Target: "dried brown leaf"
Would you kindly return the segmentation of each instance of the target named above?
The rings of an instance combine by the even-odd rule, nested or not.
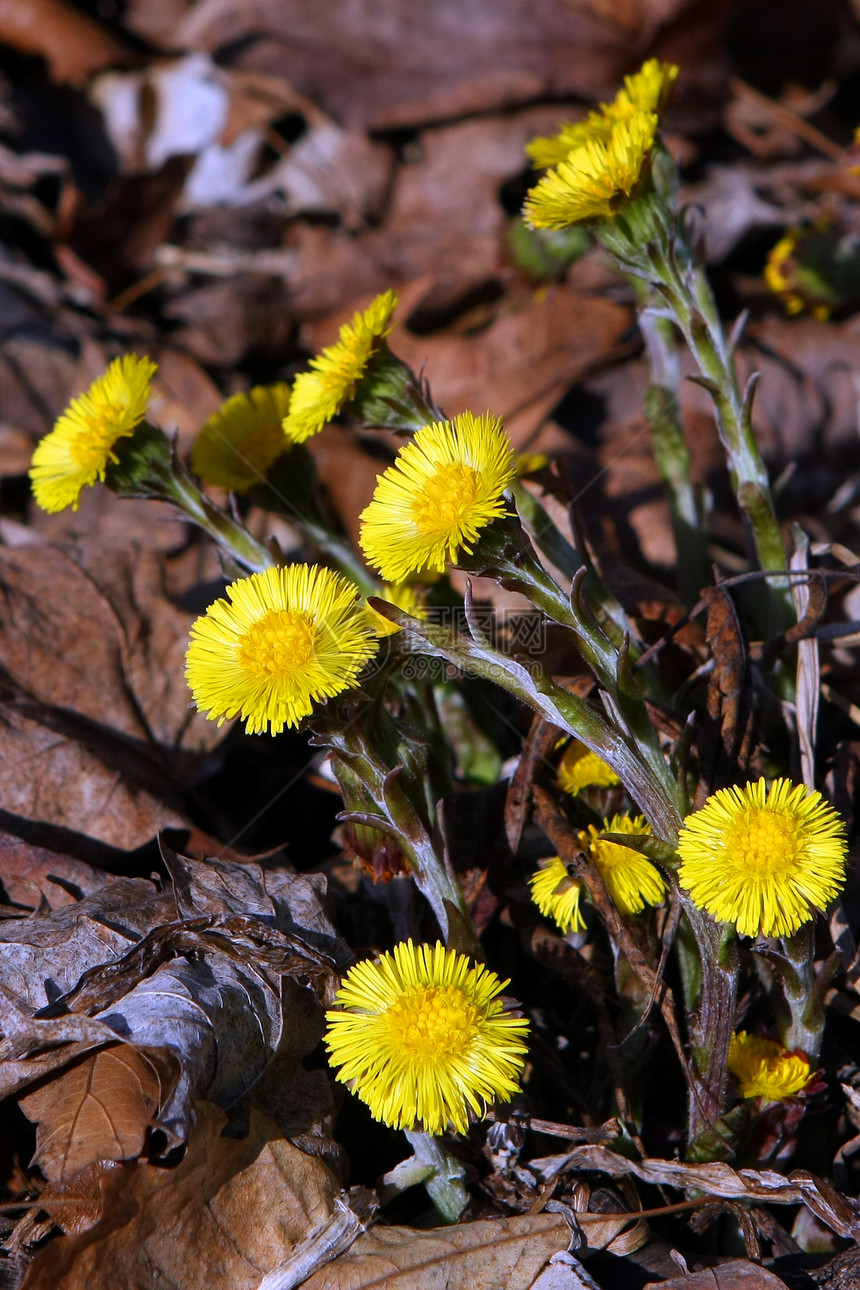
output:
[[[0,830],[0,904],[4,900],[21,907],[54,909],[75,903],[83,896],[91,894],[112,880],[112,876],[83,862],[44,848],[35,846],[17,836]]]
[[[785,1176],[773,1170],[734,1169],[721,1162],[697,1164],[647,1158],[638,1162],[626,1160],[608,1148],[587,1146],[574,1148],[567,1158],[570,1169],[594,1169],[616,1177],[632,1174],[643,1181],[676,1187],[693,1187],[709,1195],[731,1198],[748,1198],[778,1204],[805,1204],[829,1227],[839,1235],[852,1239],[860,1236],[860,1202],[840,1193],[827,1183],[806,1170],[797,1169]]]
[[[305,1290],[382,1290],[498,1290],[526,1290],[552,1254],[567,1247],[570,1229],[558,1215],[545,1213],[471,1222],[445,1229],[421,1231],[405,1227],[378,1227],[360,1236],[349,1250],[328,1267],[317,1272],[304,1283]]]
[[[104,1196],[102,1216],[94,1227],[77,1235],[59,1236],[36,1255],[21,1290],[90,1290],[94,1286],[182,1286],[184,1290],[212,1290],[213,1286],[230,1286],[232,1290],[258,1290],[262,1278],[289,1258],[299,1243],[331,1217],[339,1191],[338,1180],[320,1158],[307,1155],[281,1136],[275,1125],[263,1115],[252,1114],[249,1136],[242,1140],[221,1137],[225,1116],[208,1103],[197,1106],[198,1118],[182,1162],[172,1170],[141,1163],[112,1170],[101,1179]]]
[[[27,0],[23,4],[18,0],[0,0],[0,41],[23,53],[40,55],[45,58],[55,81],[80,83],[90,74],[101,67],[129,61],[129,51],[107,28],[64,0]]]
[[[421,10],[420,21],[409,0],[354,5],[347,0],[332,0],[322,9],[293,0],[249,0],[239,8],[230,0],[201,0],[178,25],[173,39],[178,46],[212,51],[253,34],[256,39],[238,55],[239,64],[280,75],[347,127],[374,130],[413,126],[475,114],[547,97],[611,95],[629,57],[628,34],[591,15],[559,3],[536,10],[529,0],[510,0],[502,7],[490,0],[442,0]]]
[[[658,1282],[649,1282],[643,1290],[656,1290],[657,1286],[662,1290],[786,1290],[786,1283],[770,1271],[745,1260],[733,1259],[715,1267],[687,1273]]]
[[[82,1169],[98,1161],[135,1159],[142,1152],[148,1128],[152,1124],[162,1098],[162,1076],[153,1058],[129,1046],[117,1045],[100,1050],[71,1065],[63,1073],[22,1098],[19,1104],[28,1118],[38,1124],[36,1152],[33,1161],[50,1181],[63,1184]]]

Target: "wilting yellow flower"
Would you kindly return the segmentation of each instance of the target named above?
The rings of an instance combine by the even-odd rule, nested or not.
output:
[[[686,818],[679,839],[679,879],[696,905],[723,922],[734,922],[742,935],[789,936],[836,896],[845,879],[845,824],[820,793],[782,778],[774,781],[768,789],[763,778],[756,783],[718,790],[701,809]]]
[[[617,121],[607,139],[594,138],[572,152],[552,170],[548,172],[528,194],[524,208],[524,219],[533,228],[559,229],[577,222],[609,218],[631,199],[639,184],[655,141],[658,119],[655,113],[636,112],[628,118]]]
[[[678,67],[652,58],[645,62],[639,72],[624,78],[624,86],[611,104],[602,104],[600,110],[590,112],[584,120],[563,125],[555,136],[537,137],[527,145],[527,151],[537,167],[553,166],[567,159],[572,151],[595,139],[607,142],[617,121],[628,119],[636,112],[654,113],[659,118],[664,110],[679,71]]]
[[[399,452],[396,462],[379,477],[373,499],[361,516],[360,544],[369,562],[388,582],[400,582],[426,565],[441,573],[448,562],[456,563],[461,551],[470,553],[483,528],[506,513],[504,493],[517,473],[512,446],[499,417],[476,416],[466,411],[451,422],[433,423],[422,428]]]
[[[313,704],[351,688],[365,663],[378,651],[378,641],[356,588],[346,579],[323,567],[295,564],[286,568],[273,567],[236,581],[226,588],[227,599],[218,599],[192,626],[185,673],[197,707],[219,724],[238,715],[245,720],[247,733],[278,733],[286,726],[295,726],[312,711]]]
[[[107,465],[118,460],[113,450],[119,439],[130,435],[145,416],[151,392],[150,384],[158,366],[149,359],[132,354],[115,359],[104,374],[96,379],[85,393],[74,399],[55,424],[54,429],[39,442],[34,452],[30,473],[35,500],[46,511],[54,513],[70,507],[77,510],[83,489],[99,480],[104,482]]]
[[[585,923],[580,910],[582,883],[569,875],[566,864],[556,855],[546,861],[529,879],[532,899],[544,916],[553,919],[563,934],[584,929]]]
[[[191,465],[197,475],[209,483],[241,493],[245,492],[263,479],[270,466],[291,445],[282,425],[290,404],[290,387],[285,381],[270,385],[253,387],[248,393],[238,393],[227,399],[218,411],[212,414],[200,429],[192,448]]]
[[[631,848],[599,838],[600,833],[617,833],[639,838],[650,836],[650,829],[644,817],[618,814],[605,822],[601,828],[591,825],[579,835],[580,844],[600,872],[612,901],[621,913],[627,916],[641,912],[647,904],[656,905],[661,903],[666,894],[666,885],[658,870],[647,858]]]
[[[351,322],[340,327],[338,343],[323,349],[319,356],[310,360],[311,371],[297,375],[294,380],[289,412],[282,423],[287,436],[295,442],[302,442],[320,431],[343,407],[352,395],[356,384],[364,374],[379,342],[393,330],[389,320],[397,304],[397,295],[392,289],[375,298],[367,310],[356,312]]]
[[[564,791],[574,796],[579,794],[584,788],[592,786],[604,788],[617,786],[621,782],[619,776],[607,763],[578,740],[573,740],[567,746],[558,767],[558,784]]]
[[[428,616],[422,593],[409,583],[384,584],[377,593],[379,597],[413,617],[423,620]],[[368,607],[372,629],[380,637],[396,634],[400,629],[397,625],[369,606]]]
[[[789,1052],[777,1042],[741,1031],[732,1035],[728,1059],[728,1069],[738,1082],[739,1091],[744,1098],[762,1097],[769,1102],[779,1102],[796,1095],[808,1084],[812,1073],[809,1060],[803,1055]]]
[[[408,1129],[418,1126],[438,1136],[449,1124],[462,1133],[469,1128],[469,1111],[480,1117],[494,1100],[510,1098],[516,1091],[526,1049],[527,1021],[507,1014],[499,996],[507,983],[481,965],[470,967],[468,958],[440,944],[415,946],[410,939],[376,961],[363,961],[350,970],[336,998],[337,1009],[328,1012],[326,1044],[338,1077],[368,1106],[373,1116],[391,1127]]]

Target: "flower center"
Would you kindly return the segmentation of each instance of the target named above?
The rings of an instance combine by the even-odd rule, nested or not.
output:
[[[125,411],[121,405],[105,403],[99,405],[96,415],[87,415],[86,428],[80,430],[70,439],[69,450],[72,458],[77,466],[88,468],[95,466],[102,467],[118,435],[118,429]]]
[[[803,823],[765,807],[753,807],[743,812],[726,831],[726,849],[734,868],[760,875],[789,872],[802,857],[802,848],[799,841]]]
[[[260,680],[294,676],[314,655],[314,636],[312,623],[307,615],[285,610],[272,610],[252,625],[239,640],[237,654],[238,665],[253,679]]]
[[[478,1012],[457,986],[438,987],[415,987],[393,1003],[387,1011],[387,1020],[397,1039],[398,1046],[415,1059],[448,1058],[462,1054],[477,1033]]]
[[[425,482],[422,493],[411,502],[412,516],[417,527],[423,535],[462,529],[464,520],[475,501],[480,480],[478,472],[469,466],[459,463],[438,466],[434,476]]]

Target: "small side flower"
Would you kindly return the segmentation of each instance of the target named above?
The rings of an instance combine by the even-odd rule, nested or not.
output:
[[[227,599],[218,599],[192,626],[185,673],[197,707],[218,724],[238,716],[245,720],[247,733],[279,733],[286,726],[297,726],[316,704],[353,687],[362,669],[378,650],[378,639],[367,620],[367,612],[356,588],[346,579],[320,566],[296,565],[285,568],[270,568],[234,582],[226,588]]]
[[[46,512],[55,513],[71,507],[77,511],[83,489],[105,479],[107,466],[118,461],[113,448],[119,439],[130,436],[145,416],[151,395],[151,382],[158,366],[149,359],[132,354],[115,359],[104,374],[96,379],[86,392],[74,399],[56,422],[53,430],[39,442],[34,452],[30,473],[35,500]]]
[[[387,582],[402,582],[425,567],[440,573],[463,552],[470,552],[485,526],[506,514],[505,492],[516,475],[515,455],[500,418],[466,412],[449,422],[432,423],[422,428],[400,451],[395,463],[379,477],[373,499],[361,516],[360,545],[370,563]]]
[[[225,401],[219,410],[211,415],[197,434],[191,453],[191,466],[195,473],[206,482],[242,494],[262,481],[271,465],[291,445],[282,424],[290,406],[290,388],[289,383],[279,382],[271,385],[254,387],[248,392],[237,393]]]
[[[338,1077],[368,1106],[374,1118],[394,1128],[420,1128],[432,1135],[441,1134],[449,1125],[459,1132],[467,1132],[471,1114],[481,1117],[494,1101],[509,1099],[517,1090],[526,1050],[527,1021],[507,1013],[500,995],[507,984],[482,965],[472,967],[468,958],[440,944],[415,946],[410,939],[374,961],[361,962],[349,971],[336,998],[336,1008],[328,1012],[326,1044]]]
[[[749,936],[788,936],[836,897],[844,882],[846,857],[845,825],[835,810],[816,792],[781,777],[767,787],[765,780],[717,791],[700,810],[687,817],[679,837],[679,880],[696,904],[724,923],[734,923],[739,933]]]
[[[401,583],[397,584],[385,584],[379,588],[378,597],[413,617],[423,620],[427,619],[427,610],[422,592],[411,583]],[[395,635],[401,628],[368,605],[369,621],[373,631],[380,637]]]
[[[564,935],[584,930],[586,925],[580,909],[582,883],[568,874],[567,867],[559,857],[555,856],[546,861],[529,879],[532,899],[544,916],[553,920]]]
[[[610,896],[618,911],[626,916],[641,913],[647,904],[658,905],[665,899],[666,885],[658,870],[646,857],[629,847],[601,838],[600,833],[624,834],[638,838],[650,836],[650,829],[644,817],[619,814],[606,821],[601,829],[591,824],[580,836],[581,845],[600,872]]]
[[[728,1070],[736,1079],[740,1095],[746,1099],[760,1098],[767,1102],[780,1102],[796,1096],[808,1085],[813,1073],[808,1059],[801,1054],[788,1052],[780,1043],[742,1031],[732,1035],[728,1060]]]
[[[397,295],[392,289],[375,298],[366,310],[357,312],[350,323],[340,327],[338,343],[323,349],[320,355],[310,361],[311,371],[295,376],[289,411],[283,422],[284,432],[294,442],[303,442],[323,429],[351,398],[357,383],[366,372],[371,359],[382,341],[392,330],[391,317],[397,304]]]
[[[612,768],[601,758],[577,740],[572,740],[565,749],[558,767],[558,783],[564,792],[576,796],[588,787],[608,788],[617,786],[621,783],[620,778]]]

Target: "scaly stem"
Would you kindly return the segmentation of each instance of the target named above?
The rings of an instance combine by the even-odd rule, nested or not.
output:
[[[649,362],[651,380],[645,399],[645,408],[653,438],[655,460],[666,488],[676,549],[679,589],[684,602],[691,606],[697,602],[701,588],[710,581],[704,520],[699,497],[690,477],[691,466],[689,449],[685,440],[680,413],[680,364],[675,327],[671,321],[646,308],[641,309],[639,320]]]

